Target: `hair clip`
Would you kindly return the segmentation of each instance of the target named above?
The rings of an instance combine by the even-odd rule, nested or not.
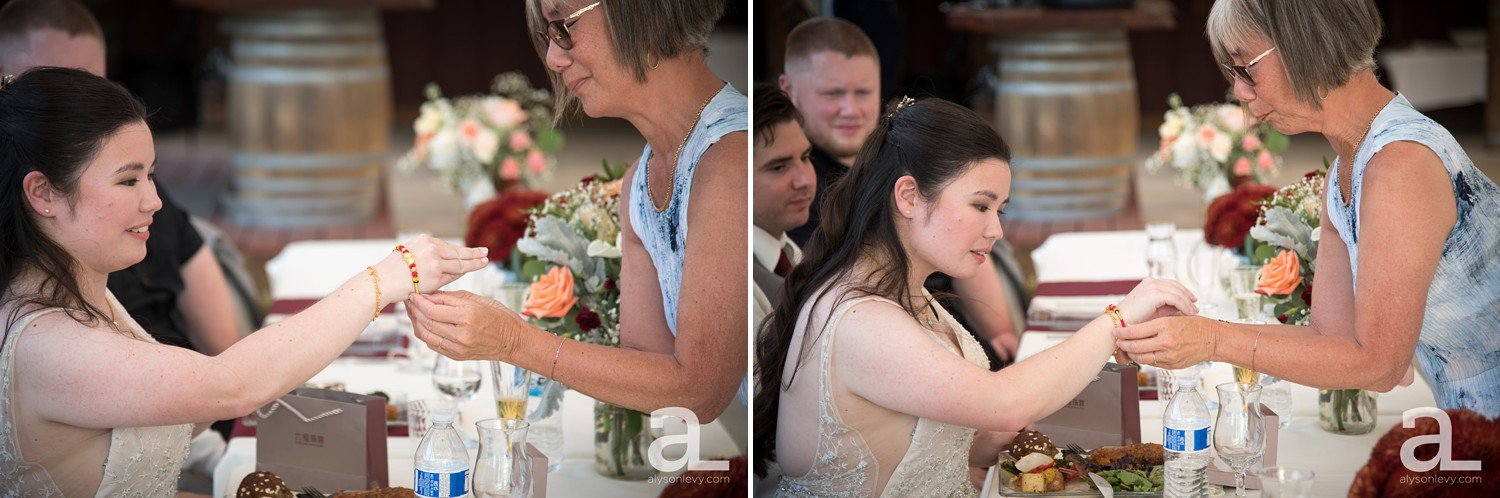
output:
[[[0,77],[0,89],[3,89],[11,85],[16,79],[14,75],[5,75],[2,77]]]
[[[891,111],[891,113],[887,115],[887,119],[893,119],[896,115],[898,113],[904,109],[915,103],[915,99],[908,96],[903,96],[901,101],[896,105],[895,109]]]

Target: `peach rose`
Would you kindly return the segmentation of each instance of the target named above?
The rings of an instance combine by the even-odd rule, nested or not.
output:
[[[578,299],[574,294],[573,274],[566,266],[555,266],[530,286],[528,296],[523,307],[523,314],[540,318],[558,318],[566,316],[568,312],[577,303]]]
[[[1249,176],[1252,172],[1251,161],[1246,157],[1241,157],[1236,162],[1234,166],[1234,174],[1238,176]]]
[[[1256,286],[1255,292],[1266,295],[1291,295],[1303,279],[1300,273],[1300,262],[1296,254],[1289,250],[1282,250],[1262,268]]]
[[[526,155],[526,164],[528,169],[533,173],[539,174],[545,172],[547,167],[547,162],[545,157],[540,150],[533,149]]]
[[[1262,144],[1261,140],[1256,136],[1252,134],[1246,134],[1241,141],[1241,148],[1245,151],[1251,151],[1259,149]]]
[[[512,157],[504,159],[500,166],[500,174],[502,179],[507,180],[514,180],[519,178],[521,165],[518,160]]]
[[[520,152],[530,148],[533,142],[529,134],[523,130],[518,130],[510,134],[509,141],[509,145],[512,151],[516,152]]]

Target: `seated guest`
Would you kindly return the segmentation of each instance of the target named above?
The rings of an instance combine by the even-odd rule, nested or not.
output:
[[[236,322],[225,318],[235,316],[236,310],[227,281],[214,254],[191,223],[189,215],[174,203],[163,187],[157,185],[162,207],[153,217],[152,236],[147,242],[147,257],[139,263],[110,275],[108,286],[124,307],[159,343],[188,348],[211,356],[222,352],[240,338],[242,332]],[[101,77],[105,76],[106,51],[101,28],[91,13],[75,0],[15,0],[0,8],[0,75],[19,75],[34,67],[51,66],[82,69]]]
[[[755,132],[752,157],[753,171],[753,270],[755,309],[753,323],[757,331],[780,291],[783,278],[801,258],[801,249],[785,235],[788,230],[805,224],[818,182],[809,160],[811,147],[800,126],[801,118],[794,106],[778,88],[768,84],[759,84],[754,88]]]
[[[394,252],[351,278],[330,295],[304,311],[253,334],[214,357],[158,343],[129,315],[106,287],[107,276],[145,258],[154,215],[162,207],[154,186],[155,147],[142,104],[123,87],[79,69],[35,68],[0,86],[0,234],[0,331],[0,384],[7,392],[0,400],[0,489],[21,496],[170,496],[176,491],[181,464],[187,456],[194,423],[244,416],[305,382],[345,351],[380,310],[416,292],[431,292],[486,263],[485,250],[455,247],[423,235],[405,244],[415,260],[415,278],[401,254]]]

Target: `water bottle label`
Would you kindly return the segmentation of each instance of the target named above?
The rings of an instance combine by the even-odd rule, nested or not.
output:
[[[447,498],[463,496],[467,494],[468,469],[455,472],[432,472],[416,469],[414,485],[416,495],[425,498]]]
[[[1169,427],[1164,427],[1164,445],[1167,451],[1190,453],[1207,450],[1209,443],[1209,428],[1180,429]]]

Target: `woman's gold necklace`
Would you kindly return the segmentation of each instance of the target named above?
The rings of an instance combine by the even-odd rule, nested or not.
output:
[[[674,154],[671,164],[675,175],[675,167],[680,159],[681,152],[684,148],[686,143],[697,127],[697,124],[707,106],[717,96],[717,91],[704,101],[695,115],[687,133],[681,141]],[[646,186],[648,195],[652,200],[653,207],[655,207],[654,195],[652,197],[651,176],[649,173],[646,179]],[[665,210],[665,207],[657,208],[658,212]]]

